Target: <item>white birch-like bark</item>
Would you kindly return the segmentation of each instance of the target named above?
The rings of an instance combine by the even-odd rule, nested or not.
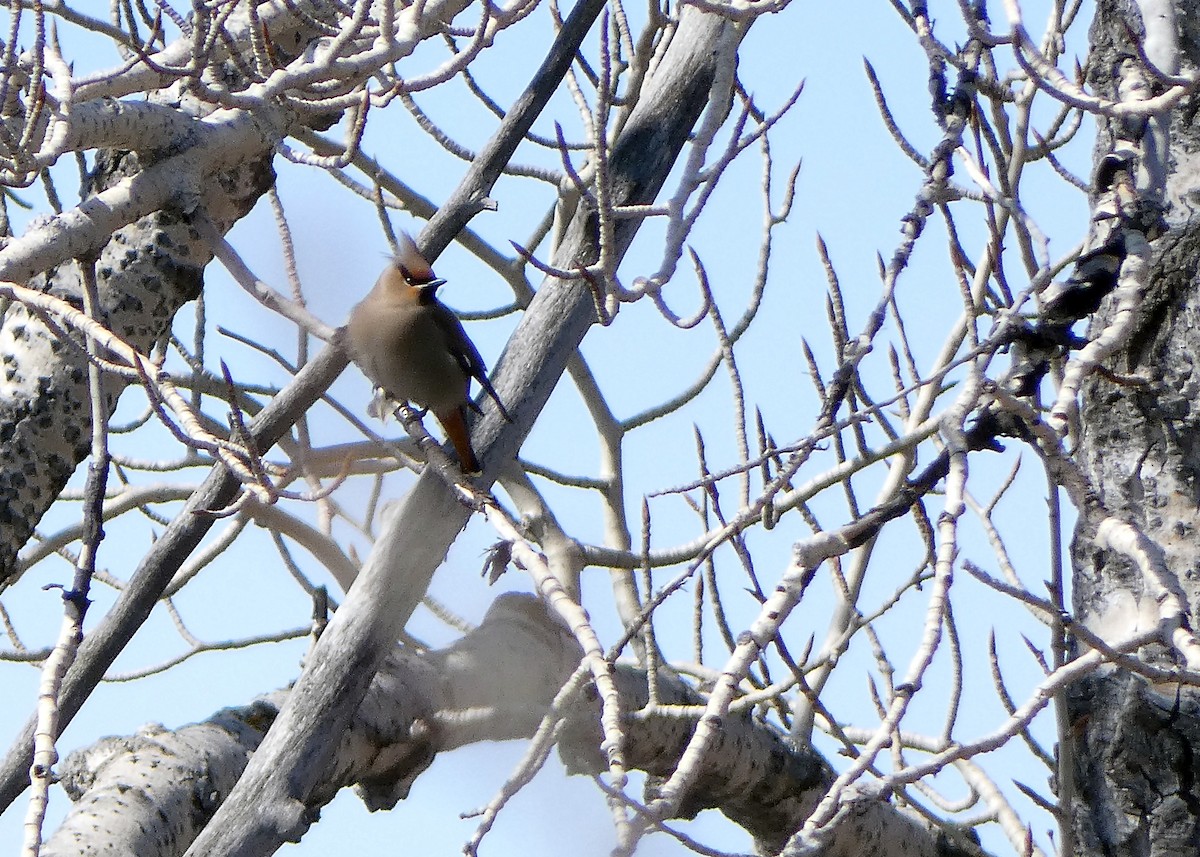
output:
[[[1132,527],[1080,520],[1072,547],[1075,618],[1108,638],[1160,622],[1177,636],[1195,631],[1176,620],[1179,605],[1197,604],[1197,477],[1195,358],[1197,351],[1197,268],[1200,246],[1194,207],[1197,95],[1193,90],[1179,105],[1136,126],[1113,119],[1100,122],[1098,153],[1111,141],[1129,146],[1139,196],[1121,209],[1124,227],[1144,230],[1152,241],[1145,286],[1119,345],[1104,361],[1112,375],[1091,374],[1082,386],[1080,464],[1112,513],[1140,531],[1135,544]],[[1122,668],[1095,673],[1073,685],[1068,697],[1076,792],[1069,805],[1078,854],[1160,855],[1196,853],[1200,836],[1200,799],[1194,763],[1200,750],[1200,699],[1192,685],[1150,681]],[[1101,95],[1153,96],[1160,83],[1155,72],[1129,60],[1131,35],[1143,38],[1142,52],[1159,73],[1195,72],[1196,55],[1190,23],[1200,11],[1195,3],[1123,2],[1100,2],[1092,29],[1093,55],[1089,80]],[[1142,660],[1172,669],[1182,658],[1162,644],[1141,649]],[[1093,321],[1092,336],[1104,335],[1118,309],[1112,306]],[[1113,382],[1112,376],[1149,379],[1144,389]]]
[[[394,649],[337,747],[319,791],[323,804],[341,787],[354,785],[370,809],[389,809],[406,797],[413,782],[439,753],[480,741],[532,736],[555,696],[576,669],[582,653],[574,640],[537,599],[511,594],[497,599],[480,626],[448,648],[419,656]],[[288,691],[276,691],[244,707],[221,711],[205,722],[171,730],[149,727],[134,736],[107,738],[68,757],[62,778],[76,804],[42,849],[46,857],[93,857],[116,852],[144,857],[179,857],[230,791],[284,703]],[[746,715],[728,718],[704,776],[695,784],[681,815],[715,807],[752,833],[767,850],[779,849],[833,780],[831,768],[811,751],[792,749],[780,733]],[[831,838],[829,855],[971,854],[968,848],[874,795],[866,794],[853,806]],[[627,718],[628,754],[635,767],[659,777],[670,772],[695,718],[665,713]],[[582,694],[563,713],[568,719],[559,752],[570,771],[589,775],[605,769],[595,703]],[[646,675],[625,666],[615,674],[628,713],[646,705]],[[661,703],[698,706],[701,697],[679,680],[660,680]]]

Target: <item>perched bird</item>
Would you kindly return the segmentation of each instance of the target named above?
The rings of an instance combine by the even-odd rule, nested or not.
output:
[[[457,452],[464,472],[480,472],[479,462],[471,448],[465,414],[466,407],[478,409],[469,397],[470,378],[475,378],[494,401],[506,420],[512,420],[488,378],[481,358],[456,315],[436,298],[436,289],[446,281],[436,278],[428,262],[422,257],[411,237],[401,232],[398,252],[366,297],[353,308],[347,326],[349,352],[367,377],[391,399],[411,402],[434,413]]]
[[[1121,267],[1127,254],[1124,233],[1118,231],[1104,244],[1081,255],[1076,261],[1074,270],[1065,283],[1054,283],[1042,293],[1040,318],[1042,324],[1071,324],[1097,311],[1103,299],[1116,288]]]
[[[1072,334],[1071,329],[1075,323],[1098,310],[1104,298],[1115,290],[1127,252],[1123,231],[1118,231],[1102,245],[1078,256],[1074,270],[1064,283],[1053,283],[1042,293],[1039,317],[1016,326],[1010,333],[1013,364],[1007,384],[1009,391],[1018,396],[1033,395],[1049,369],[1051,360],[1085,346],[1089,340]]]

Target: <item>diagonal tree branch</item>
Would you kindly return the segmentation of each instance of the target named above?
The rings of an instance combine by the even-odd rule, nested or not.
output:
[[[114,607],[82,645],[76,661],[63,683],[61,703],[63,728],[70,720],[145,619],[177,570],[212,526],[213,519],[195,511],[222,508],[234,498],[239,482],[224,466],[218,466],[148,553]],[[463,188],[452,197],[454,204],[474,213],[529,127],[546,104],[603,4],[603,0],[582,0],[565,22],[553,49],[517,105],[510,110],[489,145],[464,178]],[[322,394],[348,363],[343,349],[336,344],[322,351],[263,411],[251,425],[257,449],[265,451],[277,442]],[[0,808],[7,807],[23,790],[28,781],[33,724],[31,720],[14,741],[0,766]],[[443,248],[455,235],[464,216],[447,214],[424,232],[426,251],[435,246]]]
[[[355,785],[371,810],[395,807],[438,753],[481,741],[530,737],[576,668],[582,652],[539,600],[518,594],[498,597],[479,627],[448,648],[417,656],[395,649],[372,683],[363,704],[339,740],[319,792],[326,800],[344,786]],[[207,823],[286,702],[287,691],[277,691],[243,707],[221,711],[207,721],[172,731],[152,729],[127,738],[109,738],[71,755],[64,766],[64,784],[76,803],[42,851],[48,857],[88,857],[115,850],[147,857],[178,857]],[[697,782],[679,816],[687,818],[704,809],[717,809],[751,833],[767,851],[776,852],[834,778],[831,767],[812,750],[792,747],[778,731],[744,713],[728,718],[708,776]],[[647,675],[641,670],[622,665],[614,674],[621,692],[630,762],[653,777],[669,775],[694,725],[704,698],[680,679],[659,674],[656,707],[648,710]],[[836,836],[833,850],[861,847],[865,835],[883,842],[907,842],[908,853],[956,855],[975,854],[887,803],[871,800]],[[569,773],[594,775],[605,769],[594,703],[582,692],[556,713],[565,719],[558,748]]]
[[[469,515],[440,476],[427,468],[390,519],[350,593],[318,643],[284,709],[229,799],[189,850],[191,855],[254,855],[299,837],[307,829],[336,737],[347,728],[374,675]],[[644,205],[655,198],[709,98],[722,39],[740,38],[740,31],[726,19],[687,7],[682,14],[678,30],[611,153],[612,200],[615,205]],[[502,463],[512,459],[596,315],[591,291],[583,285],[550,278],[538,292],[499,363],[495,384],[515,421],[507,424],[490,408],[472,436],[484,462],[484,480],[493,480]],[[599,258],[597,214],[580,205],[554,261],[559,268],[590,265]],[[616,224],[613,258],[619,260],[632,241],[640,222],[629,218]]]
[[[73,92],[71,110],[58,120],[58,152],[110,144],[136,150],[100,149],[78,206],[33,224],[26,233],[0,248],[0,278],[41,289],[81,307],[82,287],[70,259],[96,254],[101,316],[112,331],[143,354],[169,333],[176,312],[200,293],[211,252],[189,221],[201,209],[223,233],[245,214],[274,182],[272,162],[276,146],[303,117],[299,111],[264,104],[256,111],[221,110],[190,95],[175,78],[129,71],[111,78],[109,92],[90,92],[86,85]],[[87,452],[90,430],[83,351],[59,339],[35,314],[16,304],[6,307],[0,331],[6,378],[0,389],[0,573],[0,590],[13,581],[16,554]],[[230,22],[228,48],[248,44],[253,30],[268,20],[279,59],[285,62],[298,56],[309,43],[323,33],[316,16],[331,14],[325,0],[311,0],[307,14],[281,6],[255,21]],[[109,103],[103,96],[126,95],[134,81],[150,88],[148,104]],[[186,65],[182,55],[194,46],[186,36],[163,52],[162,63]],[[105,380],[110,413],[126,383],[109,375]]]

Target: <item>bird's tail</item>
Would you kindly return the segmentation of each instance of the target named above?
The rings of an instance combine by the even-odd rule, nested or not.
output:
[[[481,372],[477,379],[484,390],[496,404],[501,415],[507,422],[512,423],[513,419],[509,413],[497,392],[485,374]]]
[[[451,410],[435,413],[445,432],[455,449],[464,473],[481,473],[481,466],[471,447],[469,434],[462,407],[457,407]]]

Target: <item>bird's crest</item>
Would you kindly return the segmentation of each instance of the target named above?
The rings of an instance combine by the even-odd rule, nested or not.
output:
[[[397,236],[397,251],[393,259],[393,264],[397,267],[408,282],[413,285],[420,285],[429,283],[435,280],[435,275],[429,263],[421,254],[411,236],[406,232],[400,231]]]

